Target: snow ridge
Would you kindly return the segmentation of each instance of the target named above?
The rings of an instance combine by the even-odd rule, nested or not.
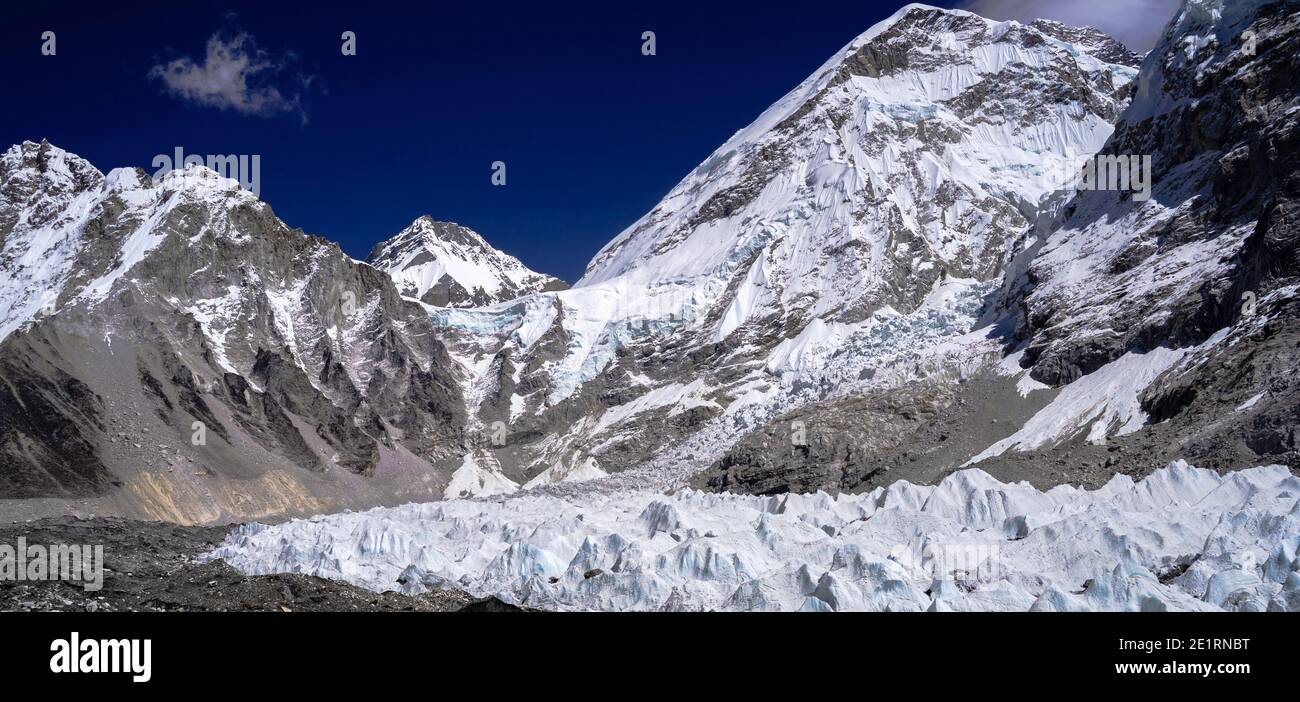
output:
[[[436,221],[423,215],[393,238],[376,246],[368,258],[368,263],[390,275],[403,295],[438,306],[453,307],[477,307],[506,301],[528,294],[563,287],[563,283],[554,277],[532,271],[516,258],[492,247],[476,232],[456,224]]]

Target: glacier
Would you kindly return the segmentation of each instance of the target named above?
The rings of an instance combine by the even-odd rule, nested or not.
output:
[[[506,498],[433,502],[296,520],[272,526],[254,523],[237,527],[207,559],[221,558],[247,574],[300,573],[347,581],[374,591],[398,590],[410,594],[448,586],[527,607],[563,611],[709,610],[771,611],[1300,611],[1300,479],[1281,466],[1258,467],[1224,476],[1177,461],[1137,482],[1121,473],[1095,492],[1065,485],[1042,492],[1026,483],[1002,483],[976,468],[963,470],[930,487],[901,482],[863,494],[789,494],[763,497],[681,491],[669,494],[643,490],[581,491],[566,496],[522,493]]]

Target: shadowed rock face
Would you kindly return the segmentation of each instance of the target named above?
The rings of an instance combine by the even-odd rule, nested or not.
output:
[[[1039,379],[1052,384],[1067,383],[1133,350],[1196,344],[1239,319],[1247,291],[1260,300],[1299,276],[1297,205],[1300,183],[1294,155],[1300,152],[1300,115],[1293,78],[1300,67],[1300,18],[1293,3],[1266,4],[1249,16],[1231,17],[1217,25],[1197,9],[1207,3],[1191,1],[1144,63],[1135,100],[1101,153],[1109,155],[1151,155],[1154,186],[1151,201],[1137,202],[1130,193],[1084,192],[1067,208],[1063,225],[1049,236],[1029,271],[1031,290],[1024,303],[1030,345],[1025,359]],[[1258,43],[1254,55],[1243,52],[1242,32],[1255,31]],[[1186,39],[1204,34],[1210,42],[1188,53]]]
[[[4,381],[0,398],[0,496],[11,498],[89,496],[111,489],[116,481],[98,454],[94,443],[103,427],[104,401],[54,359],[42,355],[53,350],[40,336],[23,334],[0,347],[0,376]]]
[[[1160,347],[1190,347],[1222,334],[1223,340],[1193,354],[1152,383],[1141,395],[1142,407],[1181,454],[1206,466],[1229,467],[1275,462],[1300,468],[1300,379],[1296,375],[1296,331],[1300,324],[1296,293],[1300,280],[1300,177],[1295,156],[1300,150],[1300,97],[1293,80],[1300,68],[1300,12],[1295,3],[1217,4],[1208,0],[1189,1],[1144,64],[1136,99],[1103,153],[1152,155],[1155,166],[1153,199],[1145,204],[1104,192],[1082,194],[1069,208],[1063,227],[1048,238],[1042,255],[1028,271],[1035,287],[1025,300],[1029,344],[1025,358],[1036,377],[1052,383],[1068,382],[1125,354]],[[1252,53],[1243,42],[1249,31],[1257,39]],[[1196,49],[1189,49],[1188,37],[1203,37]]]
[[[426,495],[447,478],[444,464],[462,454],[464,410],[445,350],[422,307],[402,299],[387,276],[346,256],[336,245],[286,227],[265,204],[201,168],[153,180],[139,171],[117,170],[105,178],[80,159],[46,144],[25,143],[6,152],[0,169],[6,274],[26,285],[22,290],[4,286],[11,317],[42,303],[0,342],[0,403],[6,410],[0,425],[0,497],[53,498],[49,510],[66,508],[58,499],[87,496],[91,508],[130,516],[200,521],[314,512],[326,507],[363,506],[392,501],[416,488]]]
[[[1050,20],[1040,19],[1030,24],[1033,28],[1056,39],[1079,47],[1088,53],[1106,62],[1135,67],[1141,63],[1141,56],[1134,53],[1122,44],[1103,32],[1091,27],[1074,27]]]

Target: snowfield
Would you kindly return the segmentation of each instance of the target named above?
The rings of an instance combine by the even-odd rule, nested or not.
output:
[[[1087,610],[1300,611],[1300,480],[1280,466],[1261,467],[1224,476],[1177,461],[1136,483],[1120,474],[1096,492],[1063,485],[1042,493],[1026,483],[1002,484],[977,468],[957,472],[933,487],[902,482],[861,495],[790,495],[759,497],[681,491],[669,496],[649,491],[589,492],[566,496],[523,494],[498,500],[455,500],[324,516],[277,525],[247,524],[236,530],[207,558],[223,558],[247,574],[295,572],[343,580],[377,591],[400,590],[412,594],[447,585],[525,606],[558,610],[925,611],[1082,611]]]

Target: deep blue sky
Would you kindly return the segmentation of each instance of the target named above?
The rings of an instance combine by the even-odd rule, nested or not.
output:
[[[7,104],[0,108],[0,145],[44,138],[87,159],[104,171],[120,166],[151,168],[152,158],[182,146],[187,154],[261,154],[261,196],[287,224],[336,241],[357,259],[422,213],[467,225],[534,268],[574,282],[597,249],[644,213],[710,152],[823,63],[835,50],[905,3],[856,0],[808,3],[636,1],[558,2],[291,3],[8,2],[0,10],[0,65]],[[294,75],[312,76],[302,112],[263,117],[192,104],[167,92],[162,81],[148,78],[150,67],[185,55],[202,62],[207,39],[218,31],[247,33],[275,61],[290,51],[295,57],[273,78],[287,93],[295,90]],[[358,56],[342,56],[340,36],[345,29],[358,34]],[[507,163],[508,186],[491,186],[491,163]],[[641,33],[656,31],[658,55],[641,56]],[[56,31],[57,55],[41,56],[41,32]]]

